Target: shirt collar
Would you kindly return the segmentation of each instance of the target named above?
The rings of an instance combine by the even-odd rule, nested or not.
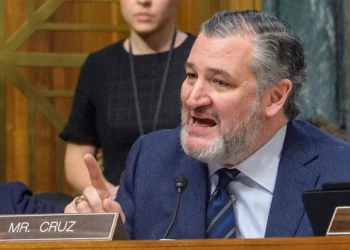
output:
[[[240,163],[234,166],[236,168],[241,171],[241,173],[248,177],[273,194],[275,184],[280,157],[286,133],[286,125],[284,125],[270,140],[257,151],[246,159]],[[226,166],[216,163],[208,163],[209,176],[211,175],[219,169]]]

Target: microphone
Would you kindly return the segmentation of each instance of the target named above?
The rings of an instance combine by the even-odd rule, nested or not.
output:
[[[177,193],[177,198],[176,205],[173,218],[164,236],[163,235],[163,239],[166,239],[168,236],[173,226],[177,216],[180,200],[182,192],[184,191],[187,186],[188,182],[186,176],[183,174],[179,174],[175,176],[174,183],[175,189]]]

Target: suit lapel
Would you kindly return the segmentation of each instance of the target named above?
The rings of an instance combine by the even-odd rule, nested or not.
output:
[[[313,141],[310,138],[308,133],[296,122],[288,122],[286,137],[284,143],[277,175],[276,183],[274,191],[268,219],[265,237],[287,237],[294,236],[297,230],[304,213],[304,208],[302,202],[301,195],[303,191],[313,188],[316,184],[319,174],[313,170],[310,166],[314,160],[318,157],[318,153]]]
[[[206,238],[206,216],[207,196],[208,176],[206,164],[200,162],[184,154],[184,155],[180,160],[180,167],[177,173],[184,173],[188,180],[188,186],[184,191],[181,198],[177,219],[174,225],[174,237],[179,238]],[[172,233],[170,233],[169,238],[172,238]]]

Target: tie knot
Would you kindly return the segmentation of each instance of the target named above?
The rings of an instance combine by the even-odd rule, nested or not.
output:
[[[238,169],[231,169],[223,168],[218,170],[219,179],[218,186],[220,186],[222,188],[226,188],[227,186],[240,172]]]

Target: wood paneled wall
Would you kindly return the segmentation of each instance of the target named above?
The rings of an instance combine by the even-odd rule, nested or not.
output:
[[[127,36],[128,28],[120,15],[120,8],[118,0],[0,0],[0,177],[0,181],[21,181],[29,185],[35,192],[46,191],[63,191],[70,194],[73,190],[65,183],[63,166],[64,144],[58,137],[58,133],[63,127],[71,109],[72,99],[80,68],[88,53],[101,48]],[[182,0],[178,12],[178,25],[181,30],[192,33],[197,34],[201,22],[220,10],[245,9],[261,9],[261,0]]]

